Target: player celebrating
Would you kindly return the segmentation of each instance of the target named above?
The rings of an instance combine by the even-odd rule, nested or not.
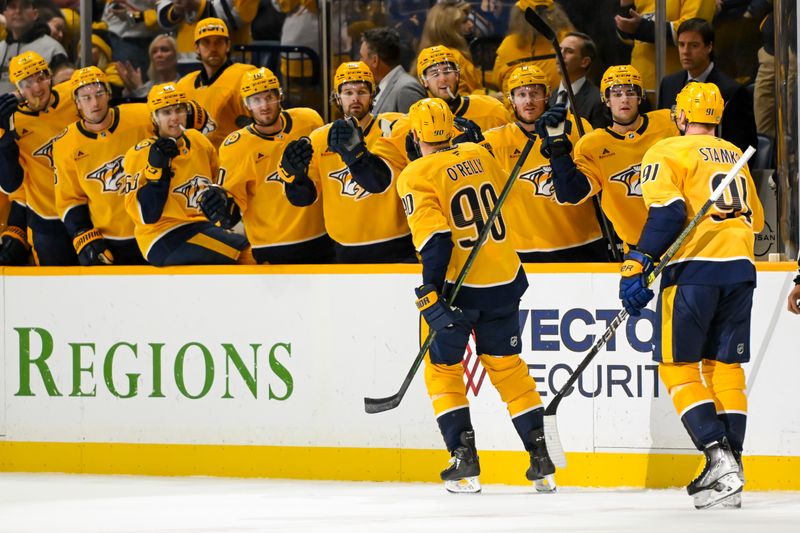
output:
[[[601,96],[611,111],[613,123],[610,128],[594,130],[581,138],[575,145],[574,159],[569,155],[573,145],[566,134],[551,137],[545,125],[563,121],[566,112],[562,106],[555,106],[540,118],[536,131],[543,138],[542,153],[549,153],[556,198],[560,203],[579,204],[602,192],[601,207],[627,249],[631,243],[637,242],[648,213],[641,199],[640,170],[642,156],[655,142],[679,134],[667,109],[639,115],[639,107],[643,99],[643,87],[639,73],[630,64],[607,68],[601,81]]]
[[[735,506],[744,481],[741,467],[741,455],[745,434],[747,406],[744,372],[740,365],[750,358],[750,320],[756,276],[754,264],[754,237],[764,226],[763,209],[746,165],[708,213],[704,216],[663,273],[656,315],[654,359],[659,362],[659,373],[694,444],[704,453],[706,461],[704,471],[686,487],[698,510],[730,499]],[[724,104],[718,88],[712,83],[690,83],[678,94],[675,111],[676,122],[685,136],[662,140],[647,151],[642,162],[642,191],[649,216],[636,246],[627,253],[621,270],[620,297],[630,315],[637,315],[654,294],[646,285],[653,266],[743,153],[734,145],[713,135],[722,115]]]
[[[126,213],[122,194],[124,181],[123,158],[126,151],[138,141],[151,134],[152,128],[146,104],[125,104],[114,108],[108,107],[111,91],[106,74],[96,67],[92,66],[76,70],[71,77],[71,91],[81,119],[69,125],[63,134],[53,145],[53,155],[56,174],[55,196],[57,210],[71,237],[81,265],[126,264],[141,264],[145,261],[135,241],[133,223]]]
[[[239,87],[243,74],[254,67],[248,64],[232,63],[228,57],[231,47],[228,29],[224,21],[218,18],[209,17],[199,21],[194,29],[195,50],[202,64],[200,69],[185,76],[177,82],[177,88],[185,92],[189,98],[199,103],[207,112],[211,120],[205,129],[209,139],[215,147],[219,147],[227,135],[243,126],[247,119],[247,112],[239,95]]]
[[[284,193],[284,182],[278,175],[278,162],[287,143],[307,135],[324,124],[317,111],[307,108],[281,109],[282,91],[277,77],[266,67],[245,72],[241,84],[241,96],[255,123],[230,134],[220,148],[220,187],[209,187],[201,197],[201,207],[210,220],[221,223],[223,227],[231,227],[238,221],[237,210],[241,210],[245,230],[251,243],[254,259],[259,263],[283,264],[290,263],[330,263],[334,258],[333,243],[326,233],[321,201],[304,208],[291,205]]]
[[[481,362],[507,406],[516,430],[530,454],[530,467],[525,475],[543,490],[552,490],[554,467],[547,456],[544,440],[542,403],[526,365],[520,358],[519,301],[528,284],[517,255],[507,235],[507,227],[502,215],[498,217],[482,250],[477,256],[454,303],[443,300],[462,268],[507,178],[506,174],[486,149],[474,143],[451,145],[453,115],[445,102],[436,98],[419,100],[409,111],[413,135],[422,155],[403,170],[398,180],[398,188],[423,265],[423,285],[416,289],[417,305],[428,326],[438,332],[425,359],[425,381],[445,443],[452,456],[449,467],[440,474],[450,492],[478,492],[480,469],[461,362],[470,334],[474,331]]]
[[[403,164],[398,153],[388,145],[376,142],[384,134],[383,119],[372,115],[371,111],[375,90],[374,78],[367,65],[360,61],[341,64],[334,75],[335,100],[345,117],[312,132],[310,137],[291,141],[283,152],[279,172],[286,183],[286,195],[291,203],[298,206],[312,205],[320,195],[327,232],[335,242],[337,261],[341,263],[367,263],[416,262],[410,232],[399,199],[395,193],[395,173]]]
[[[127,211],[135,225],[135,236],[142,253],[150,263],[159,266],[198,264],[235,264],[248,241],[244,237],[214,225],[202,214],[198,201],[201,191],[211,185],[219,170],[216,151],[210,141],[197,130],[185,128],[188,100],[185,93],[170,83],[156,86],[148,94],[148,103],[157,136],[148,137],[127,151],[123,164],[126,176],[125,203]]]
[[[545,111],[549,90],[547,77],[540,68],[532,65],[519,66],[512,72],[508,82],[508,99],[512,104],[517,121],[488,131],[485,136],[502,168],[509,174],[520,156],[520,149],[531,137],[536,143],[520,170],[519,177],[503,209],[504,217],[509,226],[511,240],[523,262],[548,262],[607,261],[606,246],[592,204],[586,203],[577,206],[556,204],[550,173],[550,163],[538,151],[541,141],[534,134],[536,120]],[[572,141],[577,141],[576,128],[572,128]],[[586,121],[583,126],[592,129]]]
[[[70,123],[76,120],[77,114],[69,94],[69,85],[65,83],[51,89],[51,75],[48,64],[37,52],[29,51],[12,58],[9,65],[10,79],[16,86],[23,100],[18,106],[15,93],[0,96],[0,123],[5,132],[0,139],[0,187],[13,201],[9,227],[4,233],[14,238],[7,243],[16,249],[18,261],[11,261],[19,264],[27,259],[27,236],[24,228],[30,229],[33,252],[36,264],[44,266],[78,265],[78,261],[71,238],[56,211],[53,178],[53,140]],[[15,130],[9,131],[12,123]]]

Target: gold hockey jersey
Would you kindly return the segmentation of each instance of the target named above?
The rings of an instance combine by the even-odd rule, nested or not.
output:
[[[124,189],[123,159],[127,150],[153,132],[150,114],[145,104],[124,104],[110,110],[114,117],[109,129],[96,133],[88,132],[80,120],[69,125],[64,133],[53,145],[53,154],[56,172],[55,179],[56,208],[62,220],[66,221],[70,211],[76,207],[88,205],[92,223],[107,239],[129,239],[134,237],[133,224],[125,209],[123,193]]]
[[[592,204],[562,205],[556,202],[551,173],[550,162],[540,154],[541,139],[537,138],[521,170],[503,209],[511,240],[518,252],[545,252],[561,250],[587,244],[603,237]],[[487,131],[484,135],[502,169],[509,175],[519,159],[523,147],[529,139],[517,122]],[[578,136],[573,118],[570,140],[577,143]],[[591,126],[584,120],[584,127],[590,132]]]
[[[239,130],[228,136],[219,149],[220,167],[219,183],[233,196],[240,209],[248,239],[254,248],[304,242],[326,234],[322,203],[318,202],[306,207],[295,207],[287,199],[284,193],[284,184],[278,175],[277,168],[286,145],[291,141],[307,135],[324,124],[317,111],[307,108],[293,108],[281,112],[283,130],[273,135],[264,135],[255,130],[252,125]]]
[[[692,232],[675,255],[668,270],[677,267],[682,268],[686,274],[680,278],[685,282],[690,269],[686,262],[710,262],[705,272],[693,271],[692,279],[713,284],[719,280],[740,281],[726,269],[741,270],[743,260],[748,263],[747,269],[754,280],[754,236],[764,228],[764,213],[754,182],[746,165]],[[743,153],[730,142],[708,135],[688,135],[663,140],[649,149],[642,160],[642,191],[647,208],[662,207],[682,199],[686,203],[687,222],[692,219]]]
[[[396,193],[396,180],[399,169],[397,152],[376,141],[388,132],[381,130],[381,116],[374,117],[363,131],[364,139],[368,149],[387,163],[392,173],[392,181],[384,192],[377,194],[369,193],[354,181],[346,165],[338,154],[329,150],[327,141],[330,124],[317,129],[310,134],[313,150],[313,156],[309,168],[309,176],[314,183],[318,194],[317,202],[322,201],[325,224],[329,236],[338,243],[351,246],[381,243],[408,235],[410,231],[399,199]]]
[[[236,121],[240,116],[248,116],[240,91],[241,80],[244,73],[255,68],[250,64],[232,63],[222,67],[207,83],[202,69],[189,73],[177,82],[177,88],[186,92],[188,97],[197,101],[206,110],[214,124],[207,136],[214,146],[218,148],[229,134],[241,128]]]
[[[124,204],[127,212],[134,224],[134,232],[137,243],[143,255],[147,257],[152,245],[168,232],[176,228],[191,223],[208,221],[199,206],[199,194],[211,184],[215,182],[219,167],[217,153],[210,141],[201,133],[196,130],[189,129],[178,139],[179,155],[171,160],[173,175],[170,180],[169,193],[163,207],[161,216],[156,222],[147,223],[143,216],[143,206],[137,193],[147,183],[146,172],[150,147],[158,138],[154,136],[143,140],[127,151],[123,163],[125,174]]]
[[[608,128],[592,131],[580,139],[574,147],[574,160],[577,168],[587,176],[591,185],[591,191],[583,201],[602,190],[602,199],[601,204],[603,211],[622,240],[629,245],[637,242],[647,217],[647,209],[641,199],[640,170],[642,157],[647,150],[657,142],[665,138],[678,135],[678,130],[671,118],[669,110],[660,110],[644,114],[641,126],[637,129],[621,135]]]

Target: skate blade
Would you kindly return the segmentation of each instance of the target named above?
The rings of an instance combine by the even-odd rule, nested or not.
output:
[[[481,486],[478,476],[473,477],[467,477],[457,480],[449,480],[444,482],[446,490],[451,493],[481,493]]]
[[[735,494],[730,498],[722,502],[722,507],[730,509],[740,509],[742,506],[742,493],[740,492]]]
[[[723,476],[710,488],[699,492],[694,495],[694,505],[696,509],[706,509],[729,500],[742,492],[743,484],[737,473],[731,473]]]
[[[550,474],[540,479],[534,480],[533,484],[535,489],[537,493],[553,493],[557,492],[557,487],[554,474]]]

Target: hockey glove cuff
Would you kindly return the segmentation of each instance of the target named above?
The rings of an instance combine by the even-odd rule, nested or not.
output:
[[[103,265],[108,265],[113,264],[113,256],[108,249],[102,234],[96,228],[92,228],[77,235],[73,240],[73,245],[78,255],[79,261],[82,266]]]
[[[463,318],[463,313],[457,308],[452,308],[440,298],[433,284],[426,284],[415,289],[417,298],[416,305],[419,311],[423,316],[431,329],[437,332],[449,327]]]
[[[30,247],[27,241],[25,230],[16,226],[9,226],[0,236],[0,265],[18,266],[27,264]]]

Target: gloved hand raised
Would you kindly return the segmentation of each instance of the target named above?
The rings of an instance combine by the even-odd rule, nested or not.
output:
[[[345,164],[350,166],[367,153],[367,148],[363,137],[363,133],[357,122],[353,117],[345,119],[337,119],[331,126],[328,133],[328,146],[330,150],[340,155]]]
[[[170,168],[171,159],[178,156],[180,152],[176,142],[171,138],[163,137],[159,137],[150,147],[148,158],[148,164],[155,168],[165,170]]]
[[[306,176],[308,172],[308,168],[313,156],[313,148],[310,139],[306,136],[288,143],[283,152],[279,168],[279,172],[285,181],[291,181],[298,176]]]
[[[624,307],[631,316],[639,316],[641,311],[654,296],[654,292],[647,287],[652,280],[649,279],[654,269],[653,258],[648,255],[632,248],[624,257],[624,261],[621,268],[622,277],[620,282],[619,297],[622,301]]]
[[[0,127],[3,131],[0,141],[4,144],[8,144],[14,139],[10,127],[11,117],[17,108],[18,102],[16,95],[13,93],[7,93],[0,96]]]
[[[540,151],[543,156],[548,159],[568,154],[572,151],[572,145],[567,135],[571,132],[571,122],[567,120],[567,111],[565,107],[561,105],[556,105],[543,113],[536,121],[535,126],[535,130],[537,134],[541,139]]]
[[[476,123],[469,119],[462,117],[454,117],[454,124],[456,128],[463,132],[453,138],[453,144],[457,144],[465,142],[481,143],[485,140],[480,127]]]

